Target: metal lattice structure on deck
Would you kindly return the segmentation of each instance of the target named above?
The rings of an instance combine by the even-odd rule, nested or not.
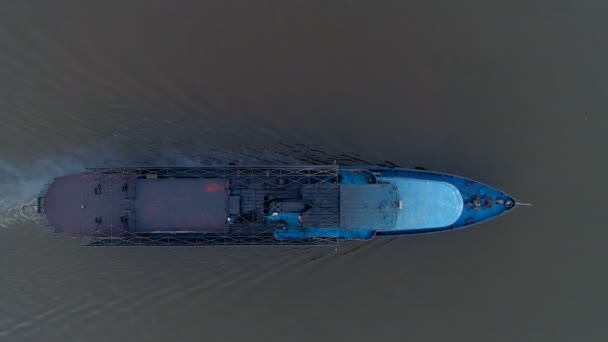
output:
[[[275,239],[276,224],[269,224],[263,217],[269,213],[265,205],[271,197],[286,198],[296,198],[311,204],[311,208],[301,215],[302,227],[335,227],[339,225],[340,213],[339,206],[340,192],[338,182],[338,166],[288,166],[248,167],[236,166],[214,167],[165,167],[93,168],[85,169],[81,176],[82,184],[82,234],[87,244],[96,246],[109,245],[258,245],[262,244],[309,245],[338,244],[337,238],[311,238],[303,240],[291,240]],[[153,183],[145,180],[190,179],[213,190],[220,184],[224,187],[217,196],[226,196],[224,223],[207,231],[203,228],[190,231],[167,229],[152,231],[138,226],[138,216],[142,215],[138,195],[138,187]],[[145,199],[153,204],[154,199]]]

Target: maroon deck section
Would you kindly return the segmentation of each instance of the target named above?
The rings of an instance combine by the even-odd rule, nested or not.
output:
[[[136,220],[135,232],[157,231],[223,231],[226,226],[228,195],[224,180],[210,179],[138,179],[135,184],[136,192],[135,206]]]
[[[128,175],[114,174],[102,175],[77,174],[56,178],[49,187],[45,197],[45,212],[48,222],[59,232],[77,236],[90,236],[94,235],[117,236],[127,233],[159,231],[183,231],[216,232],[225,230],[229,197],[226,179],[135,179]],[[129,218],[129,224],[121,221],[127,214]]]
[[[82,186],[81,175],[77,174],[63,177],[56,178],[49,188],[46,194],[45,205],[46,217],[49,223],[55,227],[58,231],[73,235],[80,235],[82,228],[83,218],[81,206],[82,204]]]

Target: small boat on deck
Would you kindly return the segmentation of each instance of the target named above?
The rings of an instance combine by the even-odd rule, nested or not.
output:
[[[367,240],[381,236],[390,236],[454,230],[487,221],[512,210],[518,204],[514,198],[499,190],[467,178],[425,170],[376,166],[239,166],[230,165],[197,167],[145,167],[89,168],[80,173],[56,178],[45,186],[38,197],[37,210],[55,232],[84,238],[88,245],[191,245],[332,244],[345,240]]]

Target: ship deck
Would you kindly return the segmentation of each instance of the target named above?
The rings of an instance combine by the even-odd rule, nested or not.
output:
[[[291,167],[222,167],[178,168],[174,167],[152,168],[115,168],[87,169],[80,174],[57,178],[48,186],[39,198],[39,209],[56,231],[85,238],[91,244],[237,244],[276,243],[274,236],[275,224],[268,224],[262,218],[268,214],[268,199],[295,199],[314,204],[312,209],[302,214],[303,226],[338,226],[340,218],[340,193],[337,181],[337,166]],[[327,242],[314,240],[307,243]]]

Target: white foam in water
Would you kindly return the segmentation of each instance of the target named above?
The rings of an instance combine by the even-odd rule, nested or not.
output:
[[[17,223],[28,221],[34,221],[36,218],[36,210],[35,205],[36,197],[44,185],[55,177],[76,172],[82,168],[75,160],[65,159],[52,162],[50,160],[36,161],[28,165],[13,165],[0,159],[0,187],[2,190],[0,196],[0,227],[4,228],[8,228]]]

